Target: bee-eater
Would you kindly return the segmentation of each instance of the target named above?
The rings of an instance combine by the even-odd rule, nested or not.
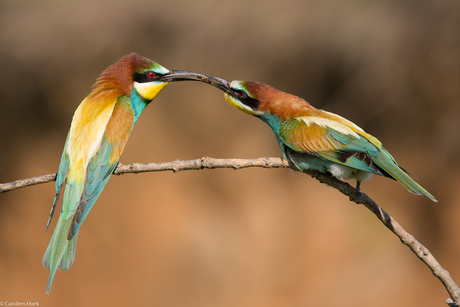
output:
[[[425,195],[433,201],[438,202],[430,193],[414,181],[403,168],[399,166],[395,160],[378,139],[364,131],[354,123],[338,115],[313,107],[302,98],[283,92],[263,83],[250,81],[229,81],[211,76],[204,75],[200,78],[195,79],[212,85],[224,91],[226,100],[232,105],[241,111],[259,118],[270,126],[274,133],[278,142],[284,158],[299,171],[310,170],[329,173],[333,176],[340,179],[357,179],[356,189],[360,190],[360,182],[366,180],[375,174],[398,180],[409,192],[419,195]]]
[[[195,78],[193,73],[169,70],[151,60],[134,53],[130,53],[103,71],[92,88],[91,92],[81,103],[74,114],[69,132],[65,144],[56,180],[56,192],[46,230],[48,229],[64,182],[65,186],[62,209],[54,232],[43,258],[43,265],[51,271],[46,291],[49,294],[55,273],[58,267],[62,270],[68,269],[74,261],[75,257],[76,244],[79,228],[102,191],[117,165],[134,125],[144,109],[168,83],[160,78],[174,77],[174,81],[185,80],[189,78]]]

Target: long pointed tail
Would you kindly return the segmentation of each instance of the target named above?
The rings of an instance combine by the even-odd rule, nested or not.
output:
[[[398,181],[410,192],[417,195],[424,195],[433,201],[437,203],[437,199],[431,194],[416,182],[399,166],[391,155],[384,148],[380,148],[382,154],[379,159],[373,160],[378,166],[391,176]]]
[[[54,276],[58,268],[62,270],[67,270],[72,264],[74,262],[75,256],[76,245],[78,233],[69,241],[67,236],[73,217],[66,220],[60,217],[53,235],[42,260],[44,267],[50,270],[49,280],[47,286],[46,293],[50,292]]]

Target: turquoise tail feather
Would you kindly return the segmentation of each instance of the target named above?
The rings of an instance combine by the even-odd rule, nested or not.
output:
[[[58,268],[62,270],[67,270],[72,265],[73,261],[74,263],[77,238],[77,234],[69,241],[67,238],[67,234],[71,225],[72,218],[65,220],[61,217],[60,217],[53,235],[42,260],[44,267],[50,270],[50,274],[46,291],[46,294],[50,292],[54,276]]]
[[[423,195],[435,202],[437,202],[436,198],[416,182],[399,166],[391,155],[384,147],[380,148],[381,154],[379,158],[374,158],[372,159],[376,164],[379,167],[399,182],[410,192],[417,195]]]
[[[65,270],[69,268],[75,259],[75,253],[77,236],[76,235],[69,241],[67,237],[69,232],[76,209],[78,206],[84,188],[82,184],[67,181],[64,193],[64,198],[63,207],[53,234],[42,261],[44,267],[50,270],[50,274],[46,293],[49,293],[51,288],[52,282],[57,269]]]

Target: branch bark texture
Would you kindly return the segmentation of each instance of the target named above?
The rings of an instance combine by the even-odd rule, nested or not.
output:
[[[305,172],[322,183],[328,184],[348,197],[353,202],[357,204],[362,204],[367,208],[392,232],[397,236],[404,245],[408,246],[413,253],[430,268],[432,272],[442,283],[448,292],[451,298],[446,301],[449,306],[460,307],[460,290],[448,272],[439,263],[426,247],[419,242],[388,214],[381,208],[370,198],[365,194],[358,191],[347,183],[339,180],[326,173],[321,173],[313,171]],[[188,170],[194,170],[224,168],[231,168],[235,170],[250,167],[275,168],[285,168],[290,167],[286,160],[279,158],[267,157],[256,159],[217,159],[206,157],[193,160],[178,160],[170,162],[156,163],[134,163],[127,165],[122,165],[120,162],[113,174],[118,175],[129,173],[141,173],[145,172],[170,171],[176,172]],[[0,184],[0,194],[17,189],[56,180],[56,173],[54,173],[8,183]]]

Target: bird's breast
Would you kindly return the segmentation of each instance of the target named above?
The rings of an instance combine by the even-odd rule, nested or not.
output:
[[[109,162],[111,164],[116,162],[120,157],[127,142],[133,127],[135,115],[133,109],[127,101],[119,101],[115,106],[111,117],[107,125],[105,133],[106,138],[109,143],[114,145]]]

